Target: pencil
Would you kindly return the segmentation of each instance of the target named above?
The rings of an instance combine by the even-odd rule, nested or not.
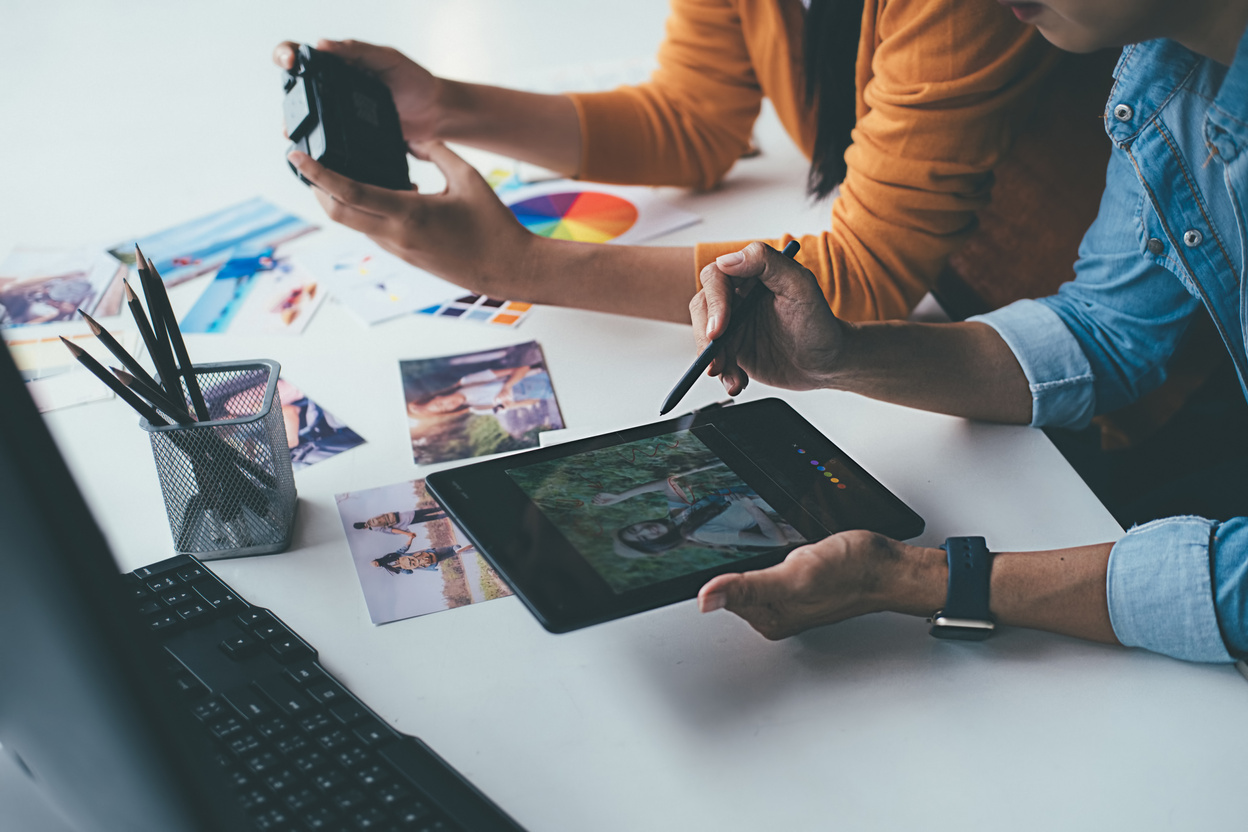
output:
[[[151,327],[154,337],[153,359],[159,369],[161,385],[169,396],[181,399],[183,395],[177,376],[177,371],[164,322],[164,316],[158,301],[158,295],[152,284],[152,277],[143,254],[136,243],[135,254],[139,278],[147,304]]]
[[[120,398],[128,404],[153,425],[168,425],[167,421],[160,416],[148,403],[144,401],[107,372],[89,353],[61,336],[60,339],[78,361],[104,383]]]
[[[176,355],[182,378],[185,382],[197,416],[200,421],[208,421],[210,416],[192,364],[166,292],[163,280],[149,258],[144,258],[154,286],[160,297],[168,337]]]
[[[123,280],[128,306],[146,348],[155,366],[157,374],[162,378],[169,377],[168,371],[164,366],[158,342],[147,316],[137,295],[129,285],[127,281]]]
[[[748,294],[734,305],[728,326],[723,334],[710,342],[677,383],[668,395],[661,406],[660,415],[665,415],[675,407],[688,392],[699,377],[705,371],[722,347],[727,338],[737,330],[742,320],[747,319],[765,290],[761,284],[756,284]],[[792,240],[784,248],[782,254],[793,259],[801,246],[796,240]]]
[[[154,382],[137,377],[117,368],[109,368],[116,377],[126,386],[170,416],[181,425],[195,424],[195,420],[184,407],[180,407],[166,396],[163,390]]]
[[[91,317],[79,308],[78,313],[84,319],[95,336],[134,376],[154,386],[158,385],[155,381],[137,361],[111,335]]]

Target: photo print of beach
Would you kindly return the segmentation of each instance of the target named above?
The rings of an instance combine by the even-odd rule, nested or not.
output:
[[[804,538],[694,434],[687,430],[507,470],[508,475],[531,498],[615,592],[625,592],[802,542]]]
[[[136,240],[145,256],[149,258],[167,286],[172,286],[218,268],[232,258],[254,256],[318,228],[260,197],[255,198]],[[135,263],[134,240],[118,244],[108,252],[133,270]]]
[[[541,349],[535,341],[476,353],[400,362],[413,456],[416,464],[428,464],[537,447],[540,432],[565,427]]]
[[[372,622],[377,625],[512,595],[511,590],[426,491],[423,479],[361,491],[335,495],[338,509]]]
[[[315,312],[325,300],[325,294],[315,277],[289,258],[275,255],[270,249],[256,255],[232,259],[224,264],[180,323],[181,332],[222,334],[228,331],[249,335],[294,335],[302,333]]]

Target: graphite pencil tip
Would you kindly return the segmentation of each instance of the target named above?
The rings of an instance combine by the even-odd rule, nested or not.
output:
[[[137,295],[129,285],[127,281],[123,278],[123,284],[127,300],[128,303],[137,300]]]
[[[63,336],[59,336],[61,341],[74,356],[77,357],[85,353],[85,350],[71,342]]]

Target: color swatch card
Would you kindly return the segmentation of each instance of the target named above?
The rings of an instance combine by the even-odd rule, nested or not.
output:
[[[422,314],[445,318],[450,318],[497,326],[513,327],[518,325],[533,308],[533,304],[516,301],[504,301],[481,295],[469,294],[416,311]]]
[[[345,306],[367,326],[442,303],[463,293],[463,289],[386,252],[362,234],[321,235],[292,251],[292,257],[326,285],[331,295]]]
[[[39,411],[44,412],[89,402],[114,398],[113,393],[73,358],[58,337],[23,337],[20,330],[11,334],[12,340],[6,337],[5,343]],[[66,338],[88,352],[105,365],[116,365],[116,359],[89,333],[64,334]],[[140,341],[137,331],[129,330],[110,330],[110,334],[133,356]]]
[[[652,188],[587,184],[564,179],[525,186],[500,188],[499,195],[523,225],[536,234],[550,238],[586,242],[636,244],[700,222],[700,217],[669,204]]]
[[[256,256],[284,242],[315,230],[316,226],[259,197],[250,200],[137,240],[145,256],[149,257],[168,287],[215,269],[235,257]],[[130,267],[134,268],[134,241],[127,241],[111,249],[110,253]]]
[[[228,331],[250,335],[300,334],[326,297],[315,277],[287,257],[277,257],[270,250],[259,255],[229,260],[218,272],[180,324],[183,333],[224,333]]]

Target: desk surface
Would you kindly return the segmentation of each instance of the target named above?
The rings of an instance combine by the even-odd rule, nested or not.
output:
[[[569,427],[617,427],[647,422],[692,355],[692,340],[683,326],[541,307],[517,331],[501,333],[450,321],[402,319],[365,329],[338,306],[326,303],[301,338],[187,336],[197,361],[274,357],[289,377],[369,440],[366,445],[298,474],[301,520],[289,553],[211,565],[251,601],[269,606],[320,649],[323,661],[398,729],[421,736],[530,830],[821,829],[1231,828],[1243,824],[1233,796],[1243,784],[1248,690],[1234,669],[1184,664],[1148,654],[1015,629],[979,646],[937,642],[918,619],[880,614],[771,644],[728,613],[700,617],[690,602],[560,637],[545,633],[514,598],[376,627],[369,622],[332,495],[420,477],[407,446],[396,361],[537,339],[542,343]],[[570,1],[373,3],[366,12],[342,3],[272,4],[219,3],[174,11],[156,3],[9,4],[1,14],[14,37],[0,57],[0,95],[5,164],[0,168],[0,244],[115,243],[260,193],[318,222],[323,215],[282,163],[277,78],[267,52],[282,37],[353,36],[399,46],[444,75],[501,83],[517,72],[646,58],[662,34],[663,0],[590,8]],[[1048,548],[1114,539],[1122,531],[1040,432],[919,413],[842,393],[780,394],[927,519],[926,544],[953,534],[981,533],[997,549]],[[47,418],[124,570],[169,556],[171,545],[147,441],[122,403],[113,401],[56,412]],[[803,199],[804,162],[767,115],[757,129],[763,156],[741,162],[715,194],[668,194],[705,222],[659,241],[668,245],[819,229],[828,211]],[[0,827],[60,830],[0,766]],[[685,401],[691,408],[721,398],[718,386],[704,378]],[[175,289],[174,305],[185,310],[202,283]],[[141,131],[132,126],[136,110],[152,119]],[[754,385],[746,398],[777,394]],[[437,183],[422,165],[420,184]]]

